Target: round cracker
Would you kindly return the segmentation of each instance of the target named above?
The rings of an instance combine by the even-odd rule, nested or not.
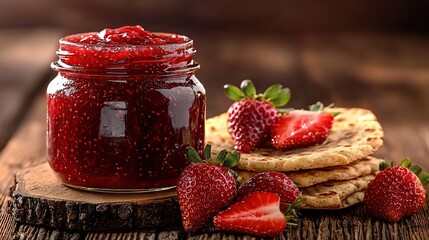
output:
[[[303,188],[330,181],[335,181],[348,180],[352,179],[369,174],[373,174],[377,172],[380,164],[384,160],[369,156],[363,159],[354,162],[347,165],[336,166],[316,169],[295,171],[291,172],[284,172],[299,188]],[[238,178],[237,180],[241,183],[246,181],[258,173],[259,172],[253,172],[242,170],[237,170]]]
[[[363,176],[354,179],[341,181],[332,181],[305,188],[302,189],[301,207],[307,209],[338,209],[347,207],[360,202],[363,200],[364,192],[367,187],[369,182],[375,178],[375,174],[371,174]]]
[[[334,120],[333,127],[324,144],[309,147],[290,150],[280,150],[272,148],[260,148],[255,150],[250,153],[243,153],[237,167],[244,170],[251,171],[295,171],[305,169],[321,168],[348,164],[372,154],[383,145],[383,131],[375,116],[371,111],[360,108],[333,108],[328,110],[341,113]],[[233,140],[228,132],[227,125],[227,112],[218,116],[206,120],[206,143],[212,145],[212,152],[217,153],[223,149],[233,150],[234,146]]]

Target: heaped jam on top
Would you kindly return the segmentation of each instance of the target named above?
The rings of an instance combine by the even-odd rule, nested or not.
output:
[[[185,156],[185,148],[191,146],[202,151],[204,140],[205,100],[205,90],[193,73],[200,67],[192,58],[195,53],[192,40],[184,36],[165,33],[151,33],[138,26],[113,29],[106,29],[98,33],[86,33],[67,36],[60,40],[60,47],[57,53],[59,60],[51,65],[58,73],[57,77],[49,84],[47,92],[48,116],[47,128],[48,159],[52,168],[64,183],[73,186],[93,189],[130,189],[145,191],[158,190],[174,186],[180,173],[189,163]]]

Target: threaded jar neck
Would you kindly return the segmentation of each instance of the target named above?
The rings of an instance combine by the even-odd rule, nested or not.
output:
[[[58,60],[51,64],[52,69],[61,73],[68,73],[122,75],[131,75],[135,74],[146,75],[166,75],[193,72],[199,68],[199,64],[192,60],[196,51],[193,46],[193,40],[184,36],[180,36],[182,41],[176,42],[165,42],[161,43],[137,44],[131,43],[79,42],[73,41],[73,39],[81,39],[86,36],[92,36],[98,33],[86,33],[66,36],[59,41],[60,46],[57,52]],[[151,33],[161,38],[175,37],[177,35],[169,33]]]

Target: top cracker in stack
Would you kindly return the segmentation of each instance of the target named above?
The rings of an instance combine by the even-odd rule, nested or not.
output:
[[[248,153],[242,153],[238,166],[240,179],[245,180],[258,172],[271,171],[285,172],[301,189],[303,193],[302,200],[302,207],[314,209],[337,209],[350,206],[363,200],[363,193],[367,186],[368,182],[374,178],[381,160],[370,156],[383,145],[383,130],[373,113],[369,110],[358,108],[332,108],[328,111],[341,113],[334,119],[332,130],[323,144],[291,150],[280,150],[272,148],[260,148]],[[213,152],[217,153],[223,149],[233,150],[234,146],[233,140],[228,132],[227,121],[227,113],[208,119],[206,123],[206,143],[212,145]]]

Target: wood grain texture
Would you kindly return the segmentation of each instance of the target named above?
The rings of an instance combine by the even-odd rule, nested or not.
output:
[[[145,194],[116,194],[96,193],[74,189],[64,186],[56,177],[47,162],[36,166],[23,169],[15,175],[15,183],[10,192],[9,212],[17,222],[67,230],[90,231],[114,231],[173,226],[181,225],[181,218],[179,205],[176,199],[175,189]]]
[[[281,82],[291,87],[293,95],[291,107],[303,107],[320,99],[326,103],[333,102],[338,106],[351,106],[368,108],[374,111],[385,131],[384,147],[375,154],[379,157],[399,162],[406,155],[429,170],[429,125],[429,59],[423,55],[429,51],[429,40],[423,37],[339,35],[332,36],[292,38],[284,39],[266,36],[259,39],[228,36],[228,39],[208,35],[198,37],[198,58],[203,67],[197,74],[208,90],[208,117],[215,115],[226,110],[231,102],[226,99],[222,92],[222,85],[231,81],[237,84],[243,79],[252,77],[259,89],[276,82]],[[70,232],[18,224],[5,212],[9,187],[13,179],[13,173],[20,169],[45,161],[45,107],[44,96],[36,98],[26,117],[0,155],[0,239],[177,239],[259,239],[254,237],[209,231],[193,234],[186,234],[180,229],[148,229],[139,231],[106,233],[94,232]],[[362,205],[339,211],[304,211],[300,226],[296,228],[288,227],[280,239],[429,239],[429,210],[427,201],[424,209],[417,214],[398,223],[386,223],[366,216]]]
[[[16,224],[11,216],[6,212],[7,206],[9,189],[13,181],[13,173],[18,169],[39,163],[44,160],[45,148],[45,144],[43,140],[45,136],[45,105],[44,96],[40,96],[31,106],[31,110],[27,115],[21,127],[15,132],[14,136],[0,154],[0,208],[0,239],[12,239],[12,236],[19,237],[18,239],[27,239],[27,237],[19,236],[15,230]]]
[[[4,30],[0,31],[0,107],[1,111],[0,118],[0,149],[2,149],[10,137],[16,129],[21,119],[24,115],[35,94],[37,94],[48,73],[50,63],[53,59],[53,54],[58,47],[57,40],[60,35],[59,31],[47,29],[35,29],[26,31]]]

